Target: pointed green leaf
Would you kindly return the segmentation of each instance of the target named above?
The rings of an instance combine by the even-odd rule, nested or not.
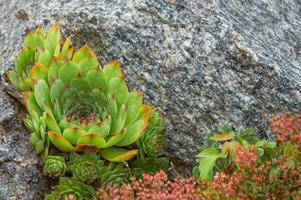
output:
[[[111,137],[109,139],[106,143],[103,148],[107,148],[115,145],[120,142],[123,138],[125,134],[123,133],[125,133],[125,129],[123,129],[121,130],[117,133]]]
[[[97,67],[98,65],[98,64],[96,56],[92,50],[86,45],[85,45],[82,47],[74,53],[74,55],[72,59],[73,62],[77,62],[78,63],[82,61],[87,58],[91,59],[92,60],[97,63]]]
[[[142,93],[135,92],[131,92],[128,96],[126,103],[128,109],[125,125],[126,126],[133,123],[135,121],[136,121],[139,116],[142,105],[143,95]]]
[[[63,136],[70,142],[72,143],[70,144],[76,145],[79,138],[80,137],[88,133],[84,130],[77,127],[73,127],[75,128],[66,128],[63,133]]]
[[[33,143],[33,145],[40,141],[41,139],[37,134],[36,132],[32,132],[31,135],[30,141],[32,145]]]
[[[50,65],[48,72],[48,82],[50,86],[54,80],[58,79],[58,75],[59,69],[63,66],[63,62],[60,57],[55,57],[54,56],[53,61]]]
[[[32,113],[36,113],[38,116],[42,116],[43,113],[41,109],[36,100],[34,93],[30,91],[28,91],[23,93],[23,97],[25,102],[25,106],[26,106],[28,112],[32,115],[35,115]]]
[[[35,34],[36,46],[37,47],[42,49],[44,47],[44,43],[46,36],[46,35],[45,31],[41,28],[37,28],[34,34]]]
[[[15,62],[15,68],[18,75],[21,76],[23,72],[27,70],[28,68],[33,66],[34,64],[34,50],[32,49],[23,49],[20,53],[18,57]]]
[[[57,48],[58,48],[57,46],[60,42],[60,35],[59,26],[58,24],[54,24],[49,28],[46,39],[44,43],[45,50],[46,48],[52,56],[54,56]]]
[[[59,43],[57,43],[55,47],[54,56],[58,56],[60,53],[61,44]]]
[[[107,90],[108,86],[106,82],[102,72],[98,69],[92,69],[87,72],[87,78],[91,84],[92,87],[95,88],[99,88],[104,92],[107,94]]]
[[[112,121],[112,120],[111,116],[107,115],[105,115],[104,119],[104,123],[110,127],[111,127]]]
[[[45,66],[41,64],[35,64],[32,69],[31,73],[30,78],[35,80],[42,79],[46,81],[48,81],[47,79],[48,71],[48,67]]]
[[[78,64],[77,64],[73,62],[69,61],[70,62],[66,62],[59,70],[58,75],[61,80],[66,84],[70,84],[71,80],[78,75],[79,75],[80,71]]]
[[[64,118],[60,120],[59,126],[61,130],[65,130],[67,128],[74,128],[76,125],[71,122],[73,121],[68,121],[65,116]]]
[[[98,69],[98,62],[94,59],[85,58],[86,59],[82,59],[84,60],[80,61],[79,65],[80,67],[80,71],[83,76],[86,76],[88,71],[94,68],[94,69]]]
[[[34,145],[36,153],[39,154],[44,150],[44,143],[45,145],[44,141],[41,140],[36,143]]]
[[[40,120],[39,115],[38,117],[37,113],[33,112],[31,115],[34,128],[37,133],[39,133],[40,132],[39,128]],[[43,117],[42,115],[41,117]]]
[[[112,147],[101,151],[101,156],[105,159],[112,162],[120,162],[127,161],[131,159],[138,154],[138,150],[127,150],[125,149]]]
[[[110,131],[110,126],[108,124],[104,123],[98,123],[92,126],[91,127],[88,132],[89,133],[95,133],[104,138],[105,138],[109,135]]]
[[[63,80],[57,79],[56,79],[51,86],[50,93],[50,98],[52,103],[54,103],[56,99],[57,100],[59,101],[57,102],[61,102],[61,96],[65,90],[65,86],[63,82],[61,81]]]
[[[39,127],[40,131],[40,135],[43,141],[47,140],[46,139],[46,121],[45,123],[45,128],[42,123],[41,125],[40,123]],[[40,120],[41,122],[41,119],[44,119],[42,115],[40,118]]]
[[[67,55],[67,59],[71,60],[73,56],[74,50],[74,48],[72,47],[70,48],[69,49]]]
[[[106,65],[105,65],[102,71],[103,74],[106,80],[106,83],[109,84],[110,80],[113,78],[121,78],[123,76],[122,71],[120,65],[120,63],[116,61],[114,61],[110,63]]]
[[[68,37],[65,42],[62,48],[61,52],[62,58],[66,58],[68,53],[69,47],[71,44],[71,37]]]
[[[48,67],[50,64],[50,60],[51,62],[52,57],[47,49],[43,50],[45,51],[40,52],[39,57],[37,62],[40,64]]]
[[[59,134],[55,132],[51,131],[49,131],[48,134],[50,140],[55,147],[64,152],[69,152],[74,150],[74,148],[71,143],[62,136]]]
[[[112,78],[109,83],[109,88],[108,93],[112,93],[116,99],[116,101],[118,108],[127,100],[128,94],[128,90],[127,85],[124,80],[123,80],[120,78]]]
[[[126,128],[125,136],[122,141],[121,141],[116,145],[119,146],[126,146],[137,141],[142,134],[143,131],[144,133],[145,127],[146,127],[143,119],[141,119],[132,124],[127,127]]]
[[[139,120],[138,120],[132,124],[128,125],[126,128],[125,136],[123,138],[117,145],[118,146],[126,146],[135,142],[142,136],[145,131],[147,127],[150,114],[151,110],[151,107],[149,106],[143,105],[141,112],[142,114],[140,118],[139,116]]]
[[[20,81],[20,83],[19,87],[21,91],[27,91],[31,89],[32,81],[29,79],[24,79]]]
[[[7,76],[10,81],[16,88],[20,89],[19,83],[20,84],[19,78],[16,72],[14,71],[10,71],[12,70],[6,72]]]
[[[57,98],[53,103],[53,113],[55,117],[55,118],[58,122],[62,117],[63,112],[62,109],[62,105],[61,107],[60,102],[59,104]]]
[[[51,111],[47,112],[44,112],[44,116],[45,120],[48,130],[53,131],[59,133],[61,133],[60,129],[52,113],[51,112]]]
[[[35,85],[34,90],[34,94],[37,102],[40,107],[41,107],[44,111],[46,106],[51,106],[50,96],[49,93],[50,93],[49,88],[45,80],[38,80],[36,84]]]
[[[102,137],[94,133],[90,133],[85,135],[84,135],[80,137],[79,138],[77,142],[77,144],[86,144],[93,145],[98,148],[98,149],[103,147],[105,144],[105,139]]]
[[[124,127],[127,114],[127,107],[126,105],[122,105],[119,111],[118,118],[117,116],[116,120],[112,121],[111,129],[110,133],[113,134],[118,132]]]
[[[111,94],[110,93],[107,97],[107,111],[110,116],[111,116],[112,120],[112,121],[116,120],[118,112],[117,114],[117,110],[118,111],[116,102],[114,96]]]
[[[31,119],[30,115],[26,115],[28,116],[24,119],[23,120],[24,125],[25,125],[28,130],[35,131],[33,123]]]
[[[26,36],[24,40],[24,47],[29,48],[35,48],[36,44],[35,34],[31,32],[29,32]]]

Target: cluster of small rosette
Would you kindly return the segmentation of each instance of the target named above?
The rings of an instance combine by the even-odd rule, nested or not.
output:
[[[23,92],[23,97],[28,113],[24,121],[25,125],[31,132],[31,142],[37,153],[43,155],[45,160],[44,170],[47,175],[54,178],[60,178],[59,185],[55,186],[53,192],[45,199],[90,199],[94,193],[94,188],[102,184],[115,183],[127,180],[131,172],[131,167],[135,165],[135,172],[144,169],[143,165],[151,164],[151,170],[155,171],[154,164],[160,160],[159,165],[168,165],[168,160],[160,158],[163,142],[164,122],[158,113],[150,106],[143,103],[143,94],[139,92],[130,92],[128,88],[119,62],[114,61],[101,68],[93,51],[86,45],[77,50],[72,47],[70,36],[62,43],[59,26],[55,24],[49,28],[47,33],[41,28],[29,33],[25,39],[23,47],[15,63],[15,70],[7,73],[8,78],[14,86]]]

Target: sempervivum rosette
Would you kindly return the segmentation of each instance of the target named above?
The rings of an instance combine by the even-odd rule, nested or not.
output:
[[[124,168],[124,163],[114,163],[110,162],[109,164],[105,163],[104,160],[100,160],[98,155],[92,152],[82,155],[72,152],[69,156],[69,162],[67,162],[68,169],[72,172],[74,179],[88,184],[95,183],[96,181],[101,185],[113,184],[117,184],[128,180],[130,172],[125,166]]]
[[[44,174],[48,176],[53,178],[57,178],[61,176],[65,175],[66,167],[65,161],[63,157],[61,156],[48,156],[45,163],[44,168]]]
[[[164,140],[164,135],[165,123],[161,116],[156,112],[157,111],[152,110],[149,120],[149,124],[148,128],[141,138],[137,141],[137,145],[139,149],[139,153],[142,158],[147,156],[152,157],[158,156],[158,155],[162,154],[163,150]]]
[[[93,196],[95,192],[95,191],[92,186],[83,183],[72,178],[62,177],[61,177],[57,186],[55,186],[51,194],[48,194],[45,198],[45,200],[90,200]]]
[[[63,152],[84,152],[89,151],[100,152],[104,159],[115,162],[122,162],[130,159],[137,154],[139,150],[131,148],[147,129],[151,107],[143,104],[143,97],[141,93],[129,91],[119,63],[113,62],[106,65],[101,69],[95,55],[89,47],[85,46],[74,52],[70,45],[70,37],[62,46],[58,25],[53,25],[47,34],[40,28],[26,37],[24,46],[16,62],[15,71],[8,72],[8,77],[15,86],[24,92],[24,100],[29,113],[25,121],[26,126],[32,131],[31,141],[38,153],[46,152],[50,143]]]

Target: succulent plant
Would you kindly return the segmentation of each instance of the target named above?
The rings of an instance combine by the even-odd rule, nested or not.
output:
[[[164,143],[164,137],[163,133],[165,128],[165,123],[161,116],[155,111],[153,110],[152,109],[149,120],[149,125],[147,129],[140,139],[137,141],[137,145],[139,150],[139,153],[140,157],[144,158],[146,156],[153,156],[151,157],[157,156],[162,153],[162,151]]]
[[[47,195],[44,200],[90,200],[93,196],[95,192],[95,191],[92,187],[74,179],[73,178],[61,177],[59,181],[59,185],[55,186],[51,194]]]
[[[128,182],[130,177],[130,171],[125,164],[126,163],[116,163],[110,162],[109,164],[103,167],[101,176],[99,180],[99,184],[102,186],[108,185],[111,184],[120,184],[126,182]]]
[[[114,184],[118,184],[118,183],[127,181],[130,175],[129,170],[125,167],[123,163],[114,163],[110,162],[108,163],[103,160],[100,160],[99,156],[95,153],[89,153],[84,155],[80,155],[71,151],[69,158],[70,162],[67,162],[68,169],[72,172],[74,179],[90,184],[96,181],[101,185]]]
[[[40,113],[39,114],[30,110],[29,109],[29,113],[24,120],[23,119],[25,125],[28,129],[32,131],[30,140],[32,145],[33,145],[35,150],[38,154],[42,152],[44,152],[45,157],[47,157],[48,153],[49,144],[50,144],[49,140],[47,136],[46,123],[44,116],[40,116],[39,117]],[[33,94],[26,98],[30,98],[32,99],[34,98]]]
[[[23,91],[25,104],[29,113],[25,121],[26,126],[32,131],[31,141],[38,153],[48,152],[49,141],[58,149],[64,152],[84,152],[99,151],[104,159],[114,162],[126,161],[132,158],[138,153],[137,149],[128,148],[131,144],[135,144],[147,129],[149,118],[152,108],[142,103],[143,97],[142,93],[129,91],[119,63],[114,61],[100,68],[96,57],[92,50],[86,45],[74,52],[71,43],[70,37],[61,45],[59,25],[53,25],[46,34],[40,27],[33,33],[27,35],[21,52],[15,63],[15,71],[9,71],[7,74],[12,84]],[[156,142],[149,146],[143,143],[146,153],[152,152]],[[147,136],[147,142],[157,138],[153,136]]]
[[[45,163],[44,168],[44,174],[48,175],[49,177],[56,178],[60,177],[65,175],[66,168],[65,159],[61,156],[48,156]]]
[[[99,159],[98,155],[95,153],[91,153],[84,155],[79,155],[75,153],[72,152],[69,157],[69,161],[70,160],[67,164],[69,168],[72,172],[74,178],[80,181],[90,184],[97,180],[101,175],[103,166],[104,166],[104,161]]]

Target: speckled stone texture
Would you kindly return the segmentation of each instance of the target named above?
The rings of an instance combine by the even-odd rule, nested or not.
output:
[[[227,1],[207,0],[159,0],[90,0],[1,0],[0,5],[0,75],[13,66],[13,62],[23,41],[25,33],[39,25],[47,27],[55,21],[59,21],[65,36],[71,34],[77,47],[86,43],[94,49],[102,63],[116,59],[121,62],[131,89],[145,91],[145,102],[160,108],[168,123],[166,134],[166,154],[172,157],[175,165],[183,174],[187,174],[194,162],[195,156],[202,143],[204,136],[209,129],[215,129],[219,123],[230,123],[235,126],[255,126],[262,137],[271,137],[267,120],[272,114],[288,110],[293,111],[300,111],[301,105],[301,0],[231,0]],[[36,164],[37,160],[27,141],[29,134],[21,124],[20,112],[14,104],[18,104],[17,94],[5,89],[0,94],[0,122],[4,128],[0,128],[0,199],[9,196],[16,199],[31,199],[35,192],[42,187],[34,175],[39,172]]]

